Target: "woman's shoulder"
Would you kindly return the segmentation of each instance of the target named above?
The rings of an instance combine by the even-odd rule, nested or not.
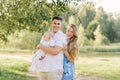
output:
[[[73,42],[73,46],[74,48],[78,48],[78,46],[76,42]]]

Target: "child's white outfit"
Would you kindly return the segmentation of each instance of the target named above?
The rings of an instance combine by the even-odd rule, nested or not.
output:
[[[32,59],[32,64],[30,68],[30,72],[39,72],[39,67],[40,69],[39,65],[41,60],[38,59],[42,57],[40,56],[45,56],[45,52],[39,49],[39,51],[38,49]],[[43,40],[43,37],[40,42],[40,44],[41,44],[47,47],[53,47],[54,46],[54,42],[52,38],[48,41]]]

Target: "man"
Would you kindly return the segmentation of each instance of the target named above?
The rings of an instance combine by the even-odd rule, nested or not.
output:
[[[40,80],[60,80],[62,79],[63,67],[63,52],[62,50],[63,44],[67,44],[67,41],[65,36],[61,30],[60,31],[62,23],[62,19],[60,17],[56,16],[54,18],[53,16],[52,23],[52,32],[54,33],[53,38],[53,39],[55,42],[55,47],[53,48],[49,48],[42,45],[38,45],[38,46],[37,48],[42,50],[47,53],[44,59],[41,61],[40,66]]]

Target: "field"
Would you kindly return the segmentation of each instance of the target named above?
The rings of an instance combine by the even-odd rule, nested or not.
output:
[[[120,68],[119,70],[120,66],[120,58],[117,56],[113,57],[106,55],[108,56],[94,57],[96,56],[92,57],[88,56],[90,57],[79,57],[79,58],[76,62],[76,71],[78,75],[78,76],[86,78],[89,77],[89,78],[84,80],[120,80],[120,75],[119,77],[120,73]],[[90,78],[94,78],[92,79],[88,79]]]
[[[119,53],[108,52],[104,53],[95,52],[93,53],[82,53],[78,56],[80,57],[75,61],[76,67],[77,80],[120,80],[120,62],[120,57]],[[29,67],[31,63],[31,59],[32,55],[33,55],[32,50],[0,50],[0,80],[35,80],[33,79],[37,76],[29,75],[28,71],[28,67]]]

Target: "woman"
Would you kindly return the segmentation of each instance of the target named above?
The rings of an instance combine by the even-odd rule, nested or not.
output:
[[[68,26],[66,32],[66,36],[68,41],[67,48],[64,44],[63,52],[64,50],[64,65],[63,70],[64,68],[62,80],[75,80],[75,72],[74,61],[78,52],[77,40],[78,38],[77,33],[77,29],[75,25],[73,24],[72,24]]]

